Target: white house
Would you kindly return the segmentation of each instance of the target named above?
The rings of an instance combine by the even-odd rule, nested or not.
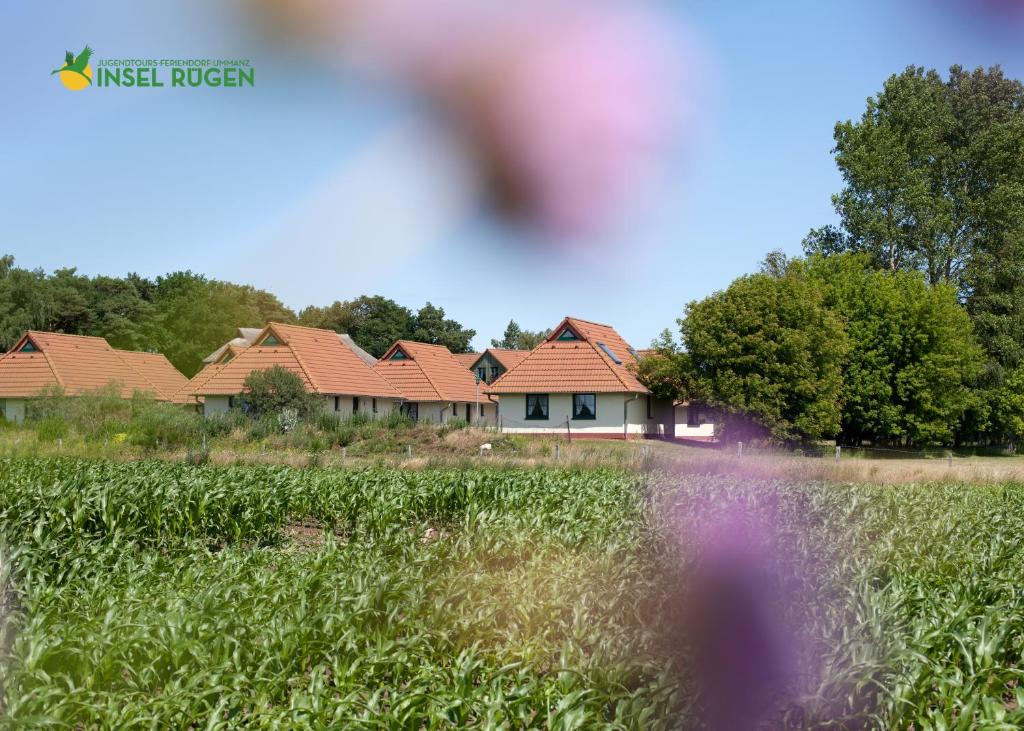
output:
[[[203,414],[210,415],[227,412],[245,391],[244,381],[250,373],[280,366],[300,376],[308,391],[322,396],[324,409],[344,419],[359,411],[373,418],[384,415],[398,406],[402,399],[401,394],[363,359],[365,354],[351,347],[345,338],[332,331],[275,323],[271,323],[262,329],[249,346],[237,350],[226,348],[215,361],[207,364],[192,380],[192,395],[203,400]]]
[[[648,389],[640,383],[630,368],[638,361],[638,353],[610,326],[567,316],[552,331],[546,340],[487,388],[487,392],[499,398],[499,423],[503,432],[531,434],[563,434],[568,436],[593,438],[670,437],[674,435],[672,403],[655,401]]]
[[[104,338],[28,330],[15,344],[10,351],[0,357],[0,412],[6,420],[16,422],[24,420],[27,401],[54,387],[72,397],[115,384],[120,397],[129,398],[136,393],[147,393],[157,400],[180,403],[177,393],[188,380],[161,354],[118,350],[110,346]]]
[[[495,426],[497,422],[497,405],[486,394],[486,383],[477,380],[467,367],[444,346],[401,340],[393,344],[374,366],[374,370],[395,387],[402,397],[401,411],[415,420],[440,424],[455,419],[462,419],[473,425]]]

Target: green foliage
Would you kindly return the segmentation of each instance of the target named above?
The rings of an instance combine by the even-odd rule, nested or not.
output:
[[[935,484],[900,486],[805,484],[706,475],[637,477],[611,470],[333,470],[65,460],[0,459],[0,589],[4,597],[1,725],[99,728],[203,726],[308,728],[327,727],[691,728],[698,725],[692,661],[674,623],[695,548],[692,531],[680,531],[679,517],[699,522],[742,504],[771,505],[780,572],[805,641],[795,648],[808,672],[775,728],[1016,728],[1024,724],[1024,695],[1018,689],[1024,620],[1017,546],[1024,527],[1024,486]]]
[[[510,320],[502,339],[491,339],[491,347],[503,349],[532,350],[541,344],[550,334],[550,330],[538,331],[523,331],[515,320]]]
[[[202,367],[202,359],[235,336],[238,327],[262,327],[269,322],[292,322],[296,317],[273,294],[248,286],[213,280],[191,272],[178,272],[157,278],[151,289],[156,314],[147,325],[150,343],[153,349],[164,354],[177,368],[187,375],[195,374]]]
[[[685,399],[694,394],[693,369],[689,356],[675,341],[670,330],[666,328],[652,343],[653,352],[640,359],[634,368],[638,378],[652,393],[654,398],[670,400]]]
[[[67,395],[58,387],[49,387],[43,390],[38,397],[26,401],[26,425],[37,430],[39,437],[45,441],[52,441],[67,436],[73,432],[88,441],[107,441],[126,434],[134,411],[151,402],[142,394],[131,400],[122,398],[119,385],[113,384],[72,397]]]
[[[327,307],[310,306],[302,310],[299,315],[300,324],[349,334],[358,344],[373,356],[381,357],[395,340],[409,337],[413,329],[413,315],[411,311],[390,299],[380,296],[361,296],[353,300],[334,303]]]
[[[820,282],[826,293],[825,304],[844,321],[850,347],[843,363],[843,384],[842,441],[856,445],[866,438],[875,444],[906,444],[920,446],[951,444],[957,427],[972,401],[971,387],[982,368],[983,354],[975,339],[970,318],[959,304],[952,285],[940,283],[930,287],[919,272],[890,272],[874,270],[864,256],[841,255],[790,264],[791,275],[799,271]]]
[[[324,307],[306,307],[298,317],[270,293],[250,286],[215,280],[188,271],[176,272],[149,280],[132,273],[123,278],[100,276],[91,278],[77,273],[75,269],[61,269],[50,274],[18,268],[10,255],[0,257],[0,351],[9,349],[25,330],[32,329],[105,337],[116,348],[162,352],[182,373],[191,376],[202,367],[202,359],[235,336],[238,327],[262,327],[269,322],[299,322],[304,325],[346,333],[377,358],[397,339],[410,339],[445,345],[455,352],[466,352],[475,332],[446,317],[443,310],[428,303],[416,313],[382,296],[365,296]]]
[[[244,382],[244,391],[243,400],[249,413],[258,419],[269,417],[277,419],[288,410],[293,410],[301,419],[313,416],[322,410],[322,403],[317,395],[307,392],[303,379],[298,375],[278,365],[268,369],[250,372]]]
[[[702,301],[689,304],[680,326],[692,370],[694,395],[731,413],[726,428],[742,439],[744,429],[763,426],[772,438],[785,441],[818,439],[837,435],[840,425],[842,385],[842,366],[848,346],[841,320],[826,307],[822,287],[816,282],[793,273],[778,277],[758,273],[738,279],[729,288]],[[751,416],[755,424],[746,423]]]
[[[978,339],[989,358],[971,412],[965,422],[965,438],[989,437],[998,440],[1011,435],[1013,427],[1004,417],[1006,401],[1002,383],[1024,360],[1024,155],[1024,84],[1005,77],[999,67],[969,71],[953,65],[946,80],[935,70],[911,67],[887,80],[879,94],[869,100],[860,120],[838,123],[835,130],[836,159],[845,187],[832,198],[841,224],[812,231],[803,244],[809,253],[864,252],[880,270],[922,271],[930,284],[952,284],[970,314]]]
[[[467,352],[475,331],[464,328],[458,322],[446,318],[444,311],[428,302],[416,313],[390,299],[379,296],[363,296],[344,302],[337,301],[326,307],[309,306],[299,313],[300,324],[349,334],[363,348],[376,358],[382,356],[395,340],[404,339],[444,345],[454,352]]]
[[[452,353],[461,353],[470,352],[469,343],[476,334],[475,330],[464,328],[456,321],[445,317],[445,312],[443,308],[435,307],[428,301],[423,307],[419,309],[414,319],[410,339],[420,342],[442,345],[448,348]]]
[[[0,349],[8,350],[26,329],[33,329],[105,337],[113,347],[134,350],[151,350],[162,352],[183,374],[192,375],[198,370],[203,358],[233,336],[238,326],[262,327],[268,321],[292,321],[295,317],[274,296],[254,288],[213,280],[188,272],[179,272],[151,281],[132,274],[122,278],[103,276],[87,277],[70,268],[57,270],[50,275],[41,270],[28,271],[15,266],[13,256],[0,257]]]

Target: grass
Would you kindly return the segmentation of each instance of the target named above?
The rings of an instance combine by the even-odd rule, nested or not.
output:
[[[424,468],[416,471],[379,467],[343,470],[19,457],[0,460],[0,581],[3,591],[2,727],[210,727],[299,728],[328,725],[368,728],[544,727],[549,728],[672,728],[693,726],[701,709],[694,682],[701,669],[679,620],[690,593],[702,593],[692,574],[702,528],[736,505],[756,506],[769,520],[789,618],[802,629],[799,649],[806,668],[776,721],[791,728],[1018,728],[1024,721],[1024,598],[1019,538],[1024,530],[1024,486],[1013,482],[980,486],[948,482],[893,486],[776,479],[771,476],[658,470],[644,476],[617,469]]]

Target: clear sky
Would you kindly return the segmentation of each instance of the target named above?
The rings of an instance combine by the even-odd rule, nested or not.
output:
[[[938,68],[1001,64],[1009,75],[1024,79],[1023,23],[974,1],[908,0],[904,2],[679,2],[672,6],[680,24],[679,40],[703,59],[692,71],[700,91],[689,96],[696,124],[676,160],[662,203],[603,242],[565,247],[528,243],[478,212],[439,171],[450,165],[445,142],[408,100],[300,58],[283,57],[246,30],[237,5],[192,1],[180,3],[4,3],[0,10],[3,113],[0,118],[0,248],[26,267],[76,267],[83,273],[156,275],[183,268],[268,289],[294,308],[367,294],[383,294],[413,308],[429,300],[478,333],[475,345],[482,348],[512,317],[529,330],[550,327],[567,314],[610,323],[639,348],[680,317],[686,302],[705,296],[750,270],[774,247],[796,254],[808,229],[834,220],[829,198],[841,185],[830,152],[834,122],[858,116],[886,77],[912,64]],[[100,57],[248,57],[256,68],[256,87],[243,90],[109,90],[69,93],[49,76],[68,48],[76,52],[88,42]]]

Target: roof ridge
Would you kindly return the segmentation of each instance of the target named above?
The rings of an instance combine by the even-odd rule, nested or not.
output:
[[[446,350],[451,355],[453,355],[448,347],[441,344],[431,343],[425,343],[425,342],[408,339],[400,339],[395,341],[395,344],[408,343],[418,346],[421,346]]]
[[[67,388],[64,381],[52,360],[44,349],[39,350],[43,356],[53,375],[56,382],[62,389]]]
[[[286,342],[285,345],[295,358],[299,366],[302,370],[313,389],[314,392],[321,393],[320,385],[314,379],[308,368],[301,357],[299,353],[290,342]],[[276,325],[273,323],[269,323],[266,328],[268,331]],[[316,329],[314,328],[304,328],[307,329]]]
[[[441,401],[449,400],[446,393],[442,392],[442,391],[430,376],[426,368],[413,358],[413,362],[417,364],[426,379],[431,386],[440,398]],[[450,358],[451,356],[450,350],[448,351]],[[422,344],[425,345],[433,345],[431,344]],[[437,346],[441,348],[445,346]]]
[[[522,366],[534,356],[538,351],[546,345],[555,341],[545,340],[535,348],[529,351],[527,355],[517,364],[511,368],[507,369],[500,377],[486,387],[489,389],[497,385],[509,375]]]
[[[599,355],[605,363],[624,387],[629,390],[629,386],[618,371],[621,364],[614,363],[610,356],[603,352],[602,348],[596,343],[591,342],[588,340],[587,342]]]
[[[602,327],[606,327],[614,329],[611,325],[595,321],[587,320],[586,319],[572,316],[567,316],[563,319],[568,320],[573,320],[575,321],[593,325],[597,325]]]
[[[105,337],[101,336],[86,335],[51,331],[46,331],[29,329],[25,331],[25,335],[33,334],[42,335],[55,336],[63,338],[75,338],[96,340],[100,340],[106,343]]]
[[[162,395],[158,386],[144,373],[127,360],[121,356],[123,353],[136,352],[117,349],[111,347],[111,350],[121,362],[122,364],[143,381],[149,384],[157,395]]]
[[[339,334],[335,330],[328,328],[318,328],[297,324],[270,321],[266,327],[279,326],[321,332]]]

